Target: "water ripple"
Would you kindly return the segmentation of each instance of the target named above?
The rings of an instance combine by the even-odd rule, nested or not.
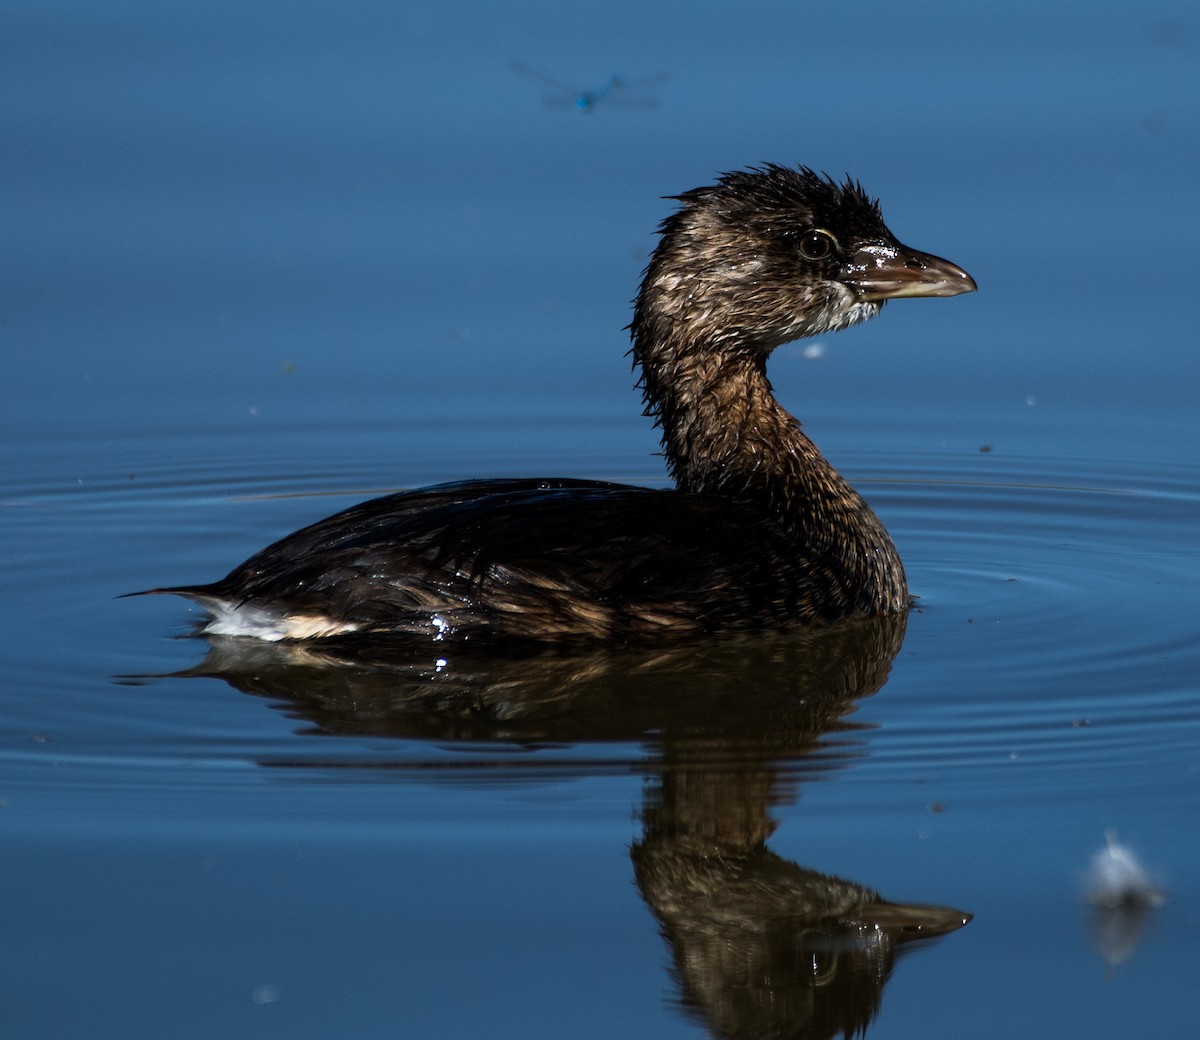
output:
[[[1050,780],[1082,793],[1133,782],[1152,787],[1168,772],[1188,769],[1200,747],[1200,641],[1193,601],[1200,574],[1195,532],[1200,510],[1200,483],[1194,468],[1169,463],[1110,473],[1104,462],[982,456],[962,459],[896,457],[851,459],[846,471],[883,516],[901,549],[917,601],[902,648],[883,692],[860,702],[847,754],[828,741],[814,746],[808,774],[852,778],[882,790],[891,781],[953,774],[984,789],[1032,796]],[[215,767],[274,762],[421,771],[422,762],[452,770],[470,758],[474,773],[490,757],[474,744],[468,757],[443,741],[324,735],[219,683],[163,679],[141,687],[113,684],[112,675],[172,673],[194,664],[204,645],[161,637],[187,632],[186,607],[164,602],[113,602],[111,597],[144,583],[209,577],[256,545],[376,484],[370,467],[287,478],[244,469],[222,476],[211,459],[189,469],[172,465],[85,484],[64,480],[0,489],[0,520],[28,549],[37,567],[5,580],[9,594],[72,627],[76,641],[60,659],[47,661],[44,646],[17,644],[8,666],[11,688],[3,758],[21,776],[36,762],[75,763],[90,776],[124,762],[143,780],[157,762],[180,783],[180,761],[194,779]],[[533,741],[519,761],[494,744],[497,770],[578,775],[637,767],[646,754],[646,741],[609,733],[604,743]],[[757,666],[752,648],[739,660],[714,661],[707,680]],[[55,585],[73,589],[70,602],[54,597]],[[631,474],[636,482],[654,482],[653,474]],[[329,507],[308,497],[338,497]]]

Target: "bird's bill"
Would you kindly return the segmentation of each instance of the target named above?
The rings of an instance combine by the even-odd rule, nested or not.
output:
[[[947,260],[896,243],[865,245],[852,256],[846,266],[845,280],[866,302],[908,297],[947,297],[975,291],[978,286],[967,272]]]

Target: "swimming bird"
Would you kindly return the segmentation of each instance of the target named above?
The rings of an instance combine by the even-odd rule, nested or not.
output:
[[[715,632],[829,623],[906,611],[910,603],[903,565],[887,530],[861,496],[842,478],[774,396],[765,369],[772,350],[789,341],[839,330],[874,317],[889,298],[954,296],[977,288],[959,266],[901,244],[885,225],[879,205],[850,177],[839,182],[805,167],[763,166],[723,174],[712,184],[674,197],[679,208],[665,219],[634,304],[631,349],[647,414],[657,421],[672,490],[572,479],[498,479],[453,483],[375,498],[290,534],[257,553],[216,583],[148,589],[187,597],[211,613],[205,633],[278,640],[589,643],[694,638]]]

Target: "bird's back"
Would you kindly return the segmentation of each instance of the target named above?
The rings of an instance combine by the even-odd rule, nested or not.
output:
[[[741,627],[776,627],[790,620],[817,620],[821,605],[810,604],[815,579],[791,538],[733,498],[567,479],[517,479],[456,483],[369,500],[298,531],[265,548],[213,585],[155,589],[191,597],[215,614],[207,631],[272,639],[373,636],[554,641],[674,636]]]

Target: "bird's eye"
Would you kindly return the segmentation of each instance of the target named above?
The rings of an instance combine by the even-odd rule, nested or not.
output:
[[[811,230],[804,233],[799,240],[799,250],[802,256],[811,261],[817,261],[827,259],[837,251],[838,247],[836,240],[829,233],[822,230]]]

